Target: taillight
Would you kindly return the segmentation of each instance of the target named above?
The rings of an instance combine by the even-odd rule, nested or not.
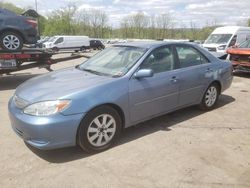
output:
[[[26,22],[27,23],[31,25],[32,27],[36,28],[37,26],[37,21],[31,19],[27,19]]]

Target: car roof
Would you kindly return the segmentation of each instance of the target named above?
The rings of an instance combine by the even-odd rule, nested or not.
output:
[[[0,12],[2,12],[8,15],[17,15],[17,14],[9,10],[4,8],[0,8]]]
[[[192,46],[195,45],[189,42],[174,42],[158,41],[137,41],[135,42],[129,42],[125,43],[115,44],[112,46],[123,47],[135,47],[148,49],[153,48],[159,47],[169,44],[187,44]]]

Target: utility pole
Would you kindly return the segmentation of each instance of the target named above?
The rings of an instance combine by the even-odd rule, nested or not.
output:
[[[39,17],[38,15],[37,20],[38,34],[40,38],[40,24]],[[35,8],[37,13],[38,13],[37,2],[37,0],[35,0]]]

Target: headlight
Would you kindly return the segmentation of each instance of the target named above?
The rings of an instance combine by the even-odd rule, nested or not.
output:
[[[227,45],[221,45],[223,46],[219,46],[218,49],[219,50],[225,50],[226,46]]]
[[[70,100],[58,100],[54,101],[48,101],[38,102],[30,105],[25,108],[24,109],[23,111],[25,114],[37,116],[47,116],[55,114],[62,111],[63,110],[69,106],[70,102]]]

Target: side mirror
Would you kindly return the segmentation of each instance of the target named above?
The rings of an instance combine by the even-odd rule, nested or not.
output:
[[[238,45],[236,44],[231,47],[233,48],[238,48]]]
[[[134,77],[137,79],[149,77],[152,77],[154,74],[152,69],[142,69],[140,70],[134,74]]]

